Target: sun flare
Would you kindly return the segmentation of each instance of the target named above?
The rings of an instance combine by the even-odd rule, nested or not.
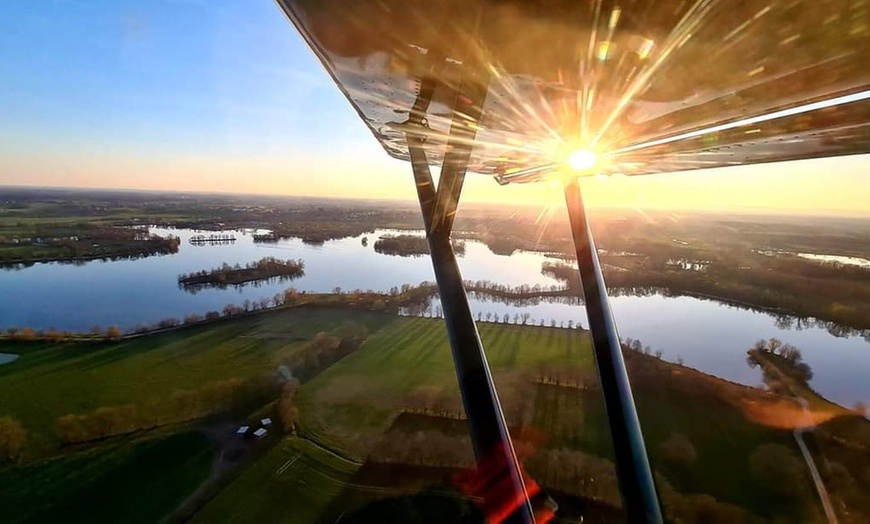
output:
[[[595,152],[590,150],[581,149],[573,152],[568,156],[568,163],[573,170],[580,172],[585,172],[590,170],[596,166],[598,160]]]

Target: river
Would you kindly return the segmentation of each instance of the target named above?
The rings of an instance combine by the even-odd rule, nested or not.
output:
[[[367,246],[359,236],[312,246],[296,239],[270,243],[254,243],[252,231],[236,231],[234,244],[194,246],[187,241],[202,231],[152,228],[154,234],[179,236],[182,241],[178,254],[133,260],[93,261],[78,265],[46,263],[23,269],[0,271],[0,327],[23,326],[69,330],[90,330],[92,326],[120,325],[124,330],[140,323],[154,323],[166,317],[182,318],[185,314],[221,310],[225,304],[271,296],[291,286],[304,291],[330,291],[336,288],[387,291],[392,287],[435,280],[429,257],[398,257],[376,253],[372,247],[377,237],[396,232],[383,229],[367,235]],[[621,336],[639,339],[669,359],[726,379],[753,386],[761,383],[760,373],[745,364],[746,351],[757,339],[775,337],[800,348],[814,375],[811,385],[825,397],[849,407],[859,400],[870,405],[870,381],[866,381],[866,369],[870,368],[870,342],[856,335],[837,336],[811,323],[788,322],[767,313],[737,308],[716,301],[656,295],[644,296],[616,296],[611,299]],[[177,275],[215,267],[224,262],[245,264],[266,256],[301,259],[305,262],[305,276],[291,282],[275,282],[228,289],[206,289],[193,294],[178,288]],[[541,253],[518,252],[510,256],[496,255],[480,242],[467,241],[465,255],[459,260],[464,278],[514,286],[523,284],[558,285],[556,280],[541,273],[541,265],[548,259]],[[530,314],[530,323],[566,324],[571,321],[587,325],[582,305],[547,300],[530,305],[510,305],[480,297],[472,297],[472,309],[485,321],[487,313],[500,317]]]

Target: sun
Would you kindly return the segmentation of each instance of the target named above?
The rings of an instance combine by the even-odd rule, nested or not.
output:
[[[580,172],[590,171],[597,163],[597,155],[591,150],[580,149],[571,153],[568,157],[568,163],[573,170]]]

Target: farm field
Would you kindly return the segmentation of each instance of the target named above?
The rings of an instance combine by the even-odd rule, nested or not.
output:
[[[330,503],[345,487],[361,464],[344,459],[303,439],[289,438],[277,446],[244,472],[242,476],[225,489],[214,499],[195,515],[193,522],[251,522],[258,521],[300,523],[316,522]]]
[[[88,500],[89,486],[111,481],[120,485],[150,482],[146,473],[140,480],[127,478],[137,463],[166,447],[160,458],[183,448],[190,461],[174,461],[170,468],[179,485],[152,506],[167,515],[208,476],[212,453],[208,439],[189,424],[142,432],[74,448],[63,446],[56,433],[56,418],[105,406],[134,405],[147,407],[150,401],[223,381],[279,377],[278,369],[320,332],[337,334],[350,329],[368,334],[363,345],[302,384],[293,400],[299,411],[299,436],[283,440],[235,477],[193,516],[196,522],[208,522],[220,515],[238,523],[274,516],[289,522],[313,522],[322,517],[356,511],[386,497],[408,495],[408,488],[440,497],[452,491],[449,474],[474,464],[445,330],[441,320],[341,309],[299,308],[279,310],[115,342],[83,344],[3,343],[0,352],[19,352],[21,358],[0,368],[0,415],[19,418],[29,433],[19,464],[0,469],[0,478],[24,486],[69,470],[86,477],[74,499],[71,485],[49,483],[32,495],[59,501],[43,511],[75,511],[75,500]],[[784,521],[816,521],[822,516],[806,468],[796,458],[792,487],[776,490],[759,481],[751,463],[758,451],[774,446],[788,456],[798,456],[791,426],[769,415],[784,406],[782,397],[727,382],[641,353],[625,353],[650,457],[659,480],[666,509],[679,519],[713,513],[734,522],[777,519]],[[588,333],[583,330],[483,323],[479,328],[514,439],[530,477],[549,490],[595,504],[611,515],[620,505],[604,408],[596,380]],[[279,398],[279,388],[271,388],[255,399],[262,407]],[[126,514],[132,508],[109,506],[106,514]],[[14,509],[24,519],[30,510]]]
[[[110,444],[86,452],[16,467],[0,468],[0,520],[7,523],[32,522],[117,522],[120,515],[124,522],[149,523],[158,521],[170,512],[207,477],[211,469],[214,448],[206,437],[198,433],[179,433],[175,435],[144,439],[131,439],[127,442]]]
[[[276,311],[259,315],[222,321],[207,325],[180,329],[122,341],[85,344],[65,344],[0,342],[0,353],[18,353],[22,356],[14,362],[0,367],[0,416],[10,416],[20,421],[29,433],[23,459],[27,461],[55,451],[58,444],[55,428],[57,418],[64,415],[85,413],[102,407],[135,405],[142,411],[155,400],[164,399],[179,391],[189,391],[232,379],[249,380],[275,376],[278,363],[305,345],[305,340],[322,331],[334,333],[349,327],[375,330],[394,319],[390,315],[322,309]]]
[[[356,460],[397,460],[401,457],[429,455],[428,462],[437,465],[469,465],[471,454],[467,437],[457,436],[464,423],[453,418],[461,409],[444,327],[435,319],[402,318],[371,336],[358,351],[342,360],[301,388],[299,395],[302,434]],[[793,496],[774,500],[763,490],[746,490],[750,477],[750,456],[761,445],[774,444],[797,450],[790,431],[753,422],[741,408],[744,402],[764,399],[760,391],[730,383],[646,356],[631,355],[628,361],[639,412],[654,468],[681,494],[709,494],[724,505],[735,506],[764,517],[782,516],[811,517],[818,511],[806,478]],[[534,434],[531,444],[517,444],[529,454],[525,463],[541,480],[557,478],[561,473],[547,470],[550,457],[564,451],[575,452],[577,460],[612,459],[604,407],[595,383],[588,335],[585,331],[483,323],[480,330],[509,423],[514,429],[515,441]],[[420,411],[419,396],[429,397],[429,412],[447,411],[448,417],[430,416],[428,427],[396,428],[408,419],[399,415],[409,410]],[[666,442],[673,439],[689,441],[690,458],[673,457]],[[439,442],[443,438],[453,439],[440,459],[425,443]],[[424,443],[410,452],[404,449],[415,444],[415,436]],[[601,495],[607,500],[618,501],[616,492]]]

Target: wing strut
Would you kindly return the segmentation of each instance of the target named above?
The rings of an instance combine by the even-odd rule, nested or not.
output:
[[[499,472],[502,488],[509,486],[511,500],[516,502],[516,509],[510,518],[511,522],[534,523],[534,516],[522,470],[513,447],[486,357],[471,310],[450,238],[455,214],[486,94],[479,86],[486,82],[463,83],[455,88],[453,115],[437,190],[433,181],[424,147],[425,141],[432,136],[428,129],[425,115],[436,87],[432,77],[423,77],[413,111],[404,126],[415,181],[461,394],[469,424],[471,437],[479,469]],[[628,523],[662,523],[662,515],[624,362],[578,180],[570,179],[564,188],[593,344],[594,353],[615,451],[617,475]]]
[[[461,394],[470,429],[470,434],[479,470],[498,484],[497,496],[499,500],[487,501],[488,505],[501,504],[507,499],[514,508],[507,522],[533,523],[534,516],[521,469],[510,437],[484,350],[472,313],[450,238],[453,222],[480,114],[486,92],[478,89],[469,89],[467,84],[459,85],[454,98],[454,116],[437,191],[434,186],[423,144],[426,139],[426,122],[421,109],[429,106],[429,100],[420,100],[426,96],[431,97],[434,90],[430,79],[424,77],[410,120],[405,124],[406,134],[418,196],[423,214],[432,261]]]
[[[626,512],[627,522],[636,523],[661,523],[662,517],[659,502],[622,353],[615,322],[612,315],[593,237],[588,221],[578,179],[573,177],[565,185],[566,200],[575,248],[600,384],[604,398],[616,460],[617,477]]]

